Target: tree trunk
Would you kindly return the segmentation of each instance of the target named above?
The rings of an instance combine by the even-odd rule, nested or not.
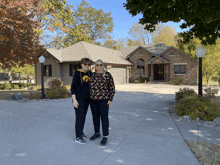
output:
[[[12,83],[12,79],[11,70],[11,65],[10,65],[8,70],[9,82],[10,83]]]

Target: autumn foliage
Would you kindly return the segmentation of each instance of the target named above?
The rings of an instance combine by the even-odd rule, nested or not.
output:
[[[37,60],[40,55],[44,55],[46,52],[44,48],[40,44],[40,38],[39,31],[41,27],[40,21],[37,19],[43,10],[40,4],[42,0],[0,0],[0,61],[1,67],[7,68],[10,65],[14,66],[20,62],[20,67],[28,63],[30,64]]]

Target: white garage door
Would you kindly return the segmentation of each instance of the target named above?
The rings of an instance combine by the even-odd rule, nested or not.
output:
[[[114,81],[114,82],[116,85],[121,84],[127,83],[126,82],[126,69],[124,68],[111,68],[109,71],[113,77]]]

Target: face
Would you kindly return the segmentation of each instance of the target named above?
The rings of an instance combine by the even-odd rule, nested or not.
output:
[[[91,64],[88,62],[83,63],[85,64],[81,64],[81,66],[84,71],[88,71]]]
[[[104,66],[103,65],[101,62],[99,62],[95,64],[96,70],[99,71],[103,71]]]

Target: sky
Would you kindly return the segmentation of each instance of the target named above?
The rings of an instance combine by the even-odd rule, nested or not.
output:
[[[112,12],[111,16],[113,19],[114,27],[112,35],[111,35],[115,41],[116,40],[120,38],[125,38],[129,37],[128,33],[130,29],[135,22],[139,22],[139,19],[142,18],[142,14],[138,14],[137,16],[132,17],[132,15],[123,7],[123,3],[126,3],[126,0],[86,0],[87,3],[98,10],[100,9],[104,9],[102,10],[106,13]],[[177,32],[183,32],[183,31],[179,26],[185,21],[182,21],[178,23],[171,22],[163,23],[166,25],[171,26],[171,24],[176,31]],[[74,5],[74,8],[80,5],[82,1],[83,0],[67,0],[68,4],[73,5]]]

